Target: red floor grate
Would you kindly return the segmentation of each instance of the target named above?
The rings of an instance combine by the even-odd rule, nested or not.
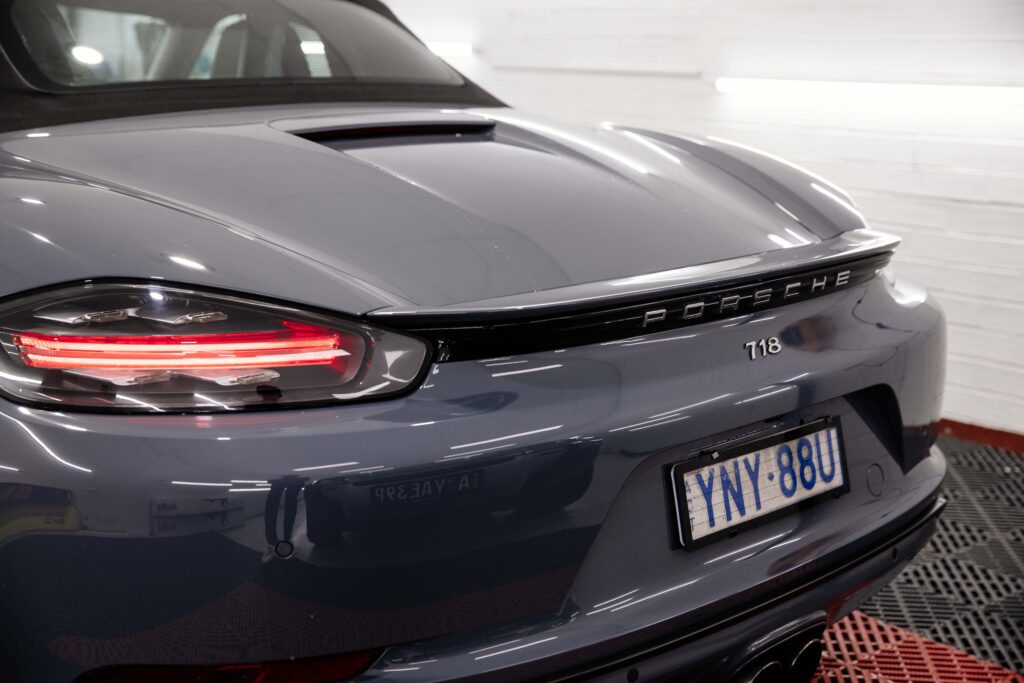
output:
[[[997,665],[982,661],[966,653],[924,638],[909,631],[888,625],[858,611],[839,622],[826,632],[825,649],[815,683],[1024,683],[1024,676],[1012,672]]]

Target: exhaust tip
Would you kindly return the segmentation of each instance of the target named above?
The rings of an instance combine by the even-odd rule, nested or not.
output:
[[[822,640],[818,638],[814,638],[805,643],[794,658],[790,666],[790,680],[795,681],[810,681],[817,671],[824,648],[824,644]]]
[[[786,673],[784,665],[778,661],[769,661],[758,665],[750,674],[746,679],[747,683],[782,683],[786,680],[785,673]]]

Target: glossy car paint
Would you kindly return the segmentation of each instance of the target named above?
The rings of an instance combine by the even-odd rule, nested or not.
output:
[[[834,620],[866,598],[925,541],[928,524],[903,539],[895,557],[887,553],[892,539],[930,507],[946,467],[926,436],[939,418],[945,349],[943,315],[926,293],[885,273],[864,286],[726,321],[597,344],[481,361],[437,362],[418,391],[399,400],[307,410],[234,414],[121,416],[38,410],[0,401],[0,482],[71,491],[64,515],[14,517],[0,541],[0,675],[14,681],[68,681],[85,671],[113,664],[267,661],[380,647],[386,653],[360,680],[519,679],[541,677],[695,630],[858,559],[830,581],[677,652],[712,680],[750,654],[767,633],[782,635],[810,620]],[[596,302],[625,280],[636,294],[652,284],[636,277],[664,271],[689,278],[824,258],[841,244],[880,244],[842,193],[783,164],[725,143],[608,127],[578,130],[504,109],[446,111],[435,107],[313,106],[236,110],[80,124],[0,136],[0,295],[98,277],[158,279],[263,296],[387,322],[389,314],[559,305],[582,291]],[[677,547],[667,496],[665,469],[724,439],[748,439],[829,414],[843,418],[851,491],[694,551]],[[344,128],[379,116],[394,123],[470,117],[496,123],[493,141],[395,140],[340,150],[299,135]],[[455,472],[479,482],[466,496],[413,508],[376,506],[367,486]],[[743,343],[775,335],[786,341],[783,354],[751,363]],[[558,486],[579,487],[583,496],[563,508],[549,502]],[[888,412],[902,429],[887,433],[871,406]],[[879,496],[865,485],[871,469],[885,476]],[[207,513],[185,516],[166,513],[167,502]]]
[[[50,200],[55,212],[67,201],[103,213],[109,227],[147,253],[106,254],[107,245],[67,245],[84,264],[68,273],[61,262],[47,260],[63,279],[95,276],[97,269],[109,268],[112,275],[161,276],[288,297],[276,284],[296,269],[316,268],[335,278],[343,273],[350,293],[343,300],[310,282],[301,301],[355,313],[391,304],[444,305],[637,275],[780,249],[780,245],[812,244],[820,239],[745,183],[699,158],[680,152],[675,163],[617,131],[597,131],[590,137],[500,109],[489,116],[504,120],[494,142],[385,145],[340,152],[259,121],[224,125],[215,114],[208,123],[180,124],[172,117],[147,119],[149,125],[113,133],[109,123],[69,126],[43,138],[5,138],[3,147],[9,154],[32,160],[25,170],[52,167],[62,175],[105,186],[54,187],[50,179],[11,180],[14,196]],[[93,242],[71,215],[51,231],[73,231],[81,241]],[[32,204],[8,209],[14,221],[40,219]],[[167,262],[169,254],[187,257],[206,266],[201,271]],[[149,220],[121,218],[132,210],[149,211]],[[336,116],[333,125],[343,129],[352,117]],[[244,283],[238,279],[240,269],[251,272]]]

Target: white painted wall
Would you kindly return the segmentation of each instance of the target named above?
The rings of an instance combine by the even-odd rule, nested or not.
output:
[[[715,92],[716,76],[1024,86],[1024,0],[419,0],[390,0],[394,11],[425,40],[471,41],[476,47],[474,56],[450,60],[459,69],[514,106],[566,120],[589,123],[607,120],[730,138],[791,159],[849,189],[873,225],[904,237],[896,265],[901,275],[925,284],[943,304],[949,317],[950,349],[945,414],[951,419],[1024,433],[1024,89],[1012,104],[981,104],[966,96],[935,103],[903,96],[884,100],[782,98]]]

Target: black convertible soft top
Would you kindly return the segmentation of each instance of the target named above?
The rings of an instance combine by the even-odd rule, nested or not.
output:
[[[350,82],[326,79],[275,79],[204,82],[134,83],[83,89],[41,89],[29,83],[17,69],[5,45],[12,45],[17,38],[5,14],[10,3],[0,0],[0,105],[0,132],[93,120],[216,108],[322,102],[389,102],[432,103],[471,106],[503,106],[501,101],[464,77],[460,84]],[[348,0],[373,10],[406,29],[389,8],[376,0]]]

